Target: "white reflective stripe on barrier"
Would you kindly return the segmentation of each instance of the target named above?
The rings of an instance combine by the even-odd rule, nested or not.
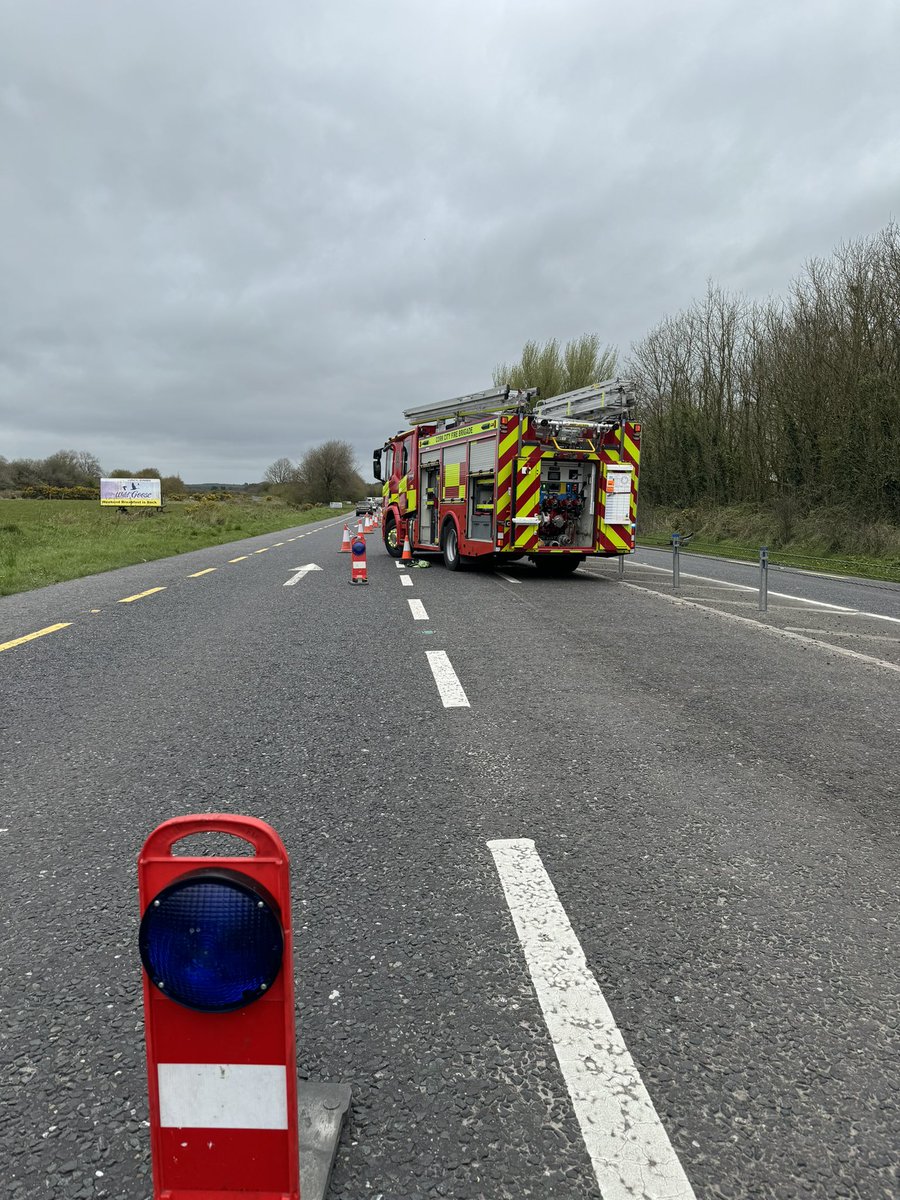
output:
[[[277,1065],[158,1063],[160,1127],[192,1128],[287,1129],[287,1084],[285,1066]]]

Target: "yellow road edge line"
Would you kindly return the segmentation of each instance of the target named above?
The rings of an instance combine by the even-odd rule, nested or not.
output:
[[[253,552],[254,554],[258,554],[266,551],[272,547],[264,547],[266,548],[261,548]]]
[[[159,586],[131,596],[119,600],[118,603],[129,603],[161,591],[166,590],[166,586]]]
[[[19,638],[0,644],[0,651],[6,650],[67,627],[71,625],[71,622],[64,622],[55,624]]]
[[[217,570],[217,568],[208,568],[189,575],[188,578],[196,578],[206,574],[213,572]]]
[[[228,561],[231,563],[236,563],[244,560],[249,556],[240,556]]]

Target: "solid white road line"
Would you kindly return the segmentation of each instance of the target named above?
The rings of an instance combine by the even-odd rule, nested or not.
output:
[[[768,590],[767,595],[797,601],[801,603],[814,605],[818,607],[844,613],[853,613],[859,611],[849,607],[836,605],[803,597]],[[750,585],[742,585],[728,581],[724,581],[687,572],[679,571],[681,577],[699,580],[705,582],[714,583],[720,586],[751,592],[758,592],[758,587]],[[672,575],[672,569],[643,563],[634,563],[635,567],[643,568]]]
[[[519,584],[520,580],[498,571],[496,574],[498,577],[510,583],[515,584]]]
[[[721,610],[708,605],[685,600],[651,588],[625,582],[623,586],[638,590],[679,606],[689,607],[731,621],[751,626],[764,633],[809,645],[821,650],[851,658],[894,672],[900,673],[900,665],[876,658],[830,643],[824,642],[766,624],[761,621]]]
[[[885,642],[900,646],[900,640],[897,636],[881,635],[853,630],[844,630],[844,631],[802,627],[785,627],[788,632],[803,634],[812,634],[827,637],[835,637],[854,638]]]
[[[415,620],[427,620],[428,616],[422,601],[417,599],[409,599],[408,602],[412,615]]]
[[[899,624],[900,618],[820,601],[785,593],[767,590],[768,596],[795,601],[827,610],[853,615],[857,615]],[[729,587],[756,593],[759,587],[738,584],[680,571],[682,577],[714,583],[720,586]],[[633,566],[672,575],[671,569],[643,563],[635,563]],[[840,577],[825,576],[830,579],[840,579]]]
[[[445,651],[427,651],[426,655],[443,703],[444,707],[470,707],[469,701]]]
[[[488,841],[553,1045],[604,1200],[632,1200],[636,1195],[651,1200],[693,1200],[694,1193],[602,993],[585,960],[584,953],[531,839]]]
[[[401,585],[409,587],[413,586],[413,581],[411,577],[407,575],[400,576]]]

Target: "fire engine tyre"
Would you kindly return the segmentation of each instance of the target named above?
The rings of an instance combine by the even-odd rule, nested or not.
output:
[[[456,525],[452,520],[448,520],[443,527],[441,540],[444,564],[448,570],[455,571],[460,569],[462,561],[459,551],[458,532]]]
[[[393,514],[389,513],[384,520],[383,533],[383,540],[385,548],[388,554],[395,559],[399,559],[402,554],[402,545],[399,540],[397,527],[395,518]]]
[[[581,564],[585,561],[583,556],[573,555],[547,555],[534,558],[535,567],[540,574],[547,576],[564,576],[573,574]]]

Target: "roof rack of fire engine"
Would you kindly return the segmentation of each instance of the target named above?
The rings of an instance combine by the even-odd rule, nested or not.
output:
[[[526,392],[512,392],[507,385],[480,392],[464,395],[442,403],[404,411],[404,417],[411,425],[463,418],[472,418],[488,413],[494,413],[520,407],[537,394],[536,388]]]
[[[599,421],[604,424],[614,424],[627,414],[635,402],[633,382],[615,378],[536,402],[534,417],[538,420],[557,421],[566,419]]]

